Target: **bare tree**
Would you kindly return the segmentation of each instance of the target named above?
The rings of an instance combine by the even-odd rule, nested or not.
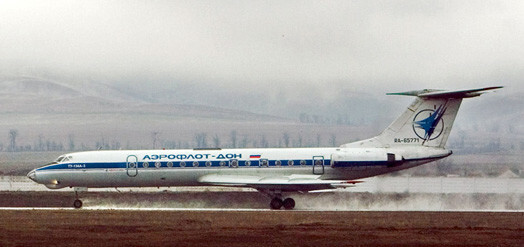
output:
[[[68,137],[69,151],[74,151],[75,149],[75,145],[74,136],[73,134],[69,134]]]
[[[37,143],[38,149],[37,147],[38,151],[43,151],[44,149],[45,144],[44,143],[44,138],[42,134],[41,133],[38,137],[38,145]]]
[[[330,140],[331,146],[335,147],[336,145],[336,136],[335,134],[331,134],[331,136]]]
[[[268,148],[269,146],[269,144],[267,140],[265,135],[262,135],[260,142],[260,146],[263,148]]]
[[[286,132],[284,132],[283,135],[283,137],[282,137],[284,145],[286,148],[289,147],[290,139],[290,137],[288,133]]]
[[[236,148],[237,146],[237,132],[236,130],[232,130],[230,135],[231,141],[231,146],[232,148]]]
[[[221,143],[221,141],[218,135],[216,133],[213,138],[214,149],[215,148],[219,148]]]
[[[18,135],[18,130],[14,129],[10,129],[12,130],[9,130],[9,137],[10,143],[8,149],[10,151],[15,152],[16,150],[16,139]]]
[[[249,140],[248,142],[248,137],[247,135],[243,135],[241,140],[240,143],[240,147],[242,148],[246,148],[248,144]]]
[[[321,146],[321,135],[319,134],[317,134],[316,141],[316,146],[319,147]]]
[[[158,137],[160,133],[161,132],[155,131],[151,132],[151,133],[153,144],[153,149],[156,149],[156,146],[158,141]]]
[[[207,134],[205,133],[198,133],[195,135],[196,145],[199,148],[207,148]]]
[[[120,150],[121,148],[121,143],[117,140],[113,140],[111,144],[111,149],[114,150]]]

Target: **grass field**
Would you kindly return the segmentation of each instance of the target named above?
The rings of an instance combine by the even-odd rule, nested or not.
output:
[[[524,213],[433,212],[306,212],[274,211],[254,212],[208,211],[141,211],[119,210],[40,210],[14,211],[2,210],[0,214],[0,245],[5,246],[521,246],[524,241]]]

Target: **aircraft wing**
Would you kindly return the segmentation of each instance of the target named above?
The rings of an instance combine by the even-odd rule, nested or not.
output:
[[[248,187],[260,190],[268,189],[286,191],[299,191],[304,192],[318,190],[336,189],[337,188],[353,187],[357,183],[363,182],[361,181],[333,180],[322,180],[319,175],[301,175],[279,176],[263,176],[241,175],[231,175],[209,174],[211,175],[206,175],[199,178],[199,182],[210,185],[236,187]]]

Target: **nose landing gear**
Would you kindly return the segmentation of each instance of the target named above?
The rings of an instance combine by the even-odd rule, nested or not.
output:
[[[74,207],[77,208],[81,208],[83,203],[82,202],[81,200],[77,199],[76,199],[73,204]]]
[[[74,202],[73,203],[73,207],[78,209],[82,207],[83,206],[83,202],[79,199],[79,192],[82,191],[87,191],[87,188],[81,187],[74,187],[75,197],[76,198]]]

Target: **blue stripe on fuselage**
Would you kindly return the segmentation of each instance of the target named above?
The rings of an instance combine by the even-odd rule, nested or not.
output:
[[[211,168],[230,167],[232,161],[228,160],[226,161],[199,161],[161,162],[158,167],[157,162],[138,162],[138,169],[171,168]],[[38,168],[39,171],[44,170],[81,169],[79,170],[92,169],[123,169],[127,168],[127,162],[99,162],[97,163],[70,163],[56,164]],[[312,166],[314,160],[268,160],[268,167],[291,167]],[[390,163],[379,161],[345,161],[343,162],[336,162],[334,167],[385,166]],[[261,164],[262,160],[238,160],[238,167],[242,167],[246,168],[251,167],[263,167]],[[324,159],[324,166],[327,166],[331,164],[331,160]],[[193,162],[197,162],[197,164],[193,164]],[[280,165],[277,164],[280,161]]]
[[[199,167],[203,168],[216,167],[228,167],[232,165],[233,160],[229,160],[225,161],[200,161],[161,162],[158,167],[157,162],[138,162],[138,168],[142,169],[163,168],[186,168]],[[46,170],[69,169],[106,169],[127,168],[127,163],[123,162],[100,162],[98,163],[71,163],[55,164],[39,168],[36,170]],[[289,163],[290,160],[267,160],[268,164],[267,167],[276,167],[287,166],[291,167],[310,166],[313,164],[313,160],[291,160],[293,163]],[[238,167],[261,167],[262,160],[237,160],[238,164]],[[324,160],[324,165],[330,165],[330,160]],[[277,165],[279,161],[281,165]],[[193,163],[197,162],[197,164]]]

